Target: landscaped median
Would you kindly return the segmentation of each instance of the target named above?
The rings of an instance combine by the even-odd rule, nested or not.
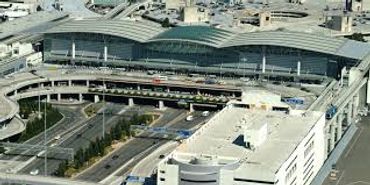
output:
[[[41,118],[37,117],[38,111],[38,102],[29,100],[25,99],[27,100],[21,100],[19,101],[20,109],[20,116],[24,119],[28,119],[28,122],[27,122],[25,131],[23,131],[20,137],[17,141],[18,142],[23,142],[28,140],[35,136],[44,131],[44,114],[43,110],[44,110],[45,103],[41,103],[40,106],[42,108],[41,113],[42,111]],[[51,127],[61,120],[63,116],[59,111],[56,107],[55,109],[51,104],[46,104],[46,125],[47,129]]]
[[[104,104],[103,102],[99,102],[97,103],[92,103],[87,106],[83,109],[84,112],[87,117],[91,117],[97,114],[98,111],[102,108],[103,108]]]
[[[110,94],[113,95],[134,96],[150,97],[159,98],[163,98],[183,100],[187,100],[188,102],[203,103],[207,103],[211,104],[216,103],[227,103],[229,100],[229,98],[223,96],[221,97],[213,97],[198,95],[187,95],[175,94],[164,92],[143,91],[136,90],[132,90],[120,89],[122,90],[114,89],[116,90],[110,89],[108,89],[104,92],[108,95]],[[93,88],[89,88],[88,92],[97,93],[103,93],[103,89]]]
[[[99,137],[94,141],[90,143],[89,147],[80,149],[76,152],[74,157],[74,161],[70,162],[65,161],[60,164],[55,174],[56,176],[63,177],[72,177],[75,175],[91,166],[113,150],[114,148],[113,146],[120,142],[122,143],[126,141],[130,137],[134,136],[134,132],[130,131],[130,125],[140,125],[144,124],[147,125],[155,121],[160,116],[152,114],[144,114],[142,115],[134,115],[131,119],[127,120],[123,119],[117,122],[117,124],[111,129],[109,133],[105,134],[105,138]]]

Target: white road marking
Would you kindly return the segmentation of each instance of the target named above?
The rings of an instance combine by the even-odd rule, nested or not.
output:
[[[339,184],[341,180],[344,175],[345,171],[343,171],[340,176],[336,184],[337,185]]]
[[[349,154],[350,153],[357,142],[362,133],[363,129],[364,128],[360,128],[360,132],[359,133],[356,137],[354,141],[347,152],[346,151],[345,158],[347,158]]]
[[[346,185],[352,185],[360,183],[367,184],[369,184],[370,185],[370,182],[360,181],[355,181],[357,182],[353,182]]]

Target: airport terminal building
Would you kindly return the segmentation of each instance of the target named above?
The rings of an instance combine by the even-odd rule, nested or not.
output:
[[[53,62],[57,61],[64,62],[83,63],[87,65],[106,65],[173,70],[221,74],[230,73],[239,75],[260,74],[278,74],[288,76],[327,76],[337,78],[340,70],[345,66],[350,67],[356,65],[365,58],[370,51],[369,47],[363,47],[365,43],[339,38],[334,38],[311,34],[281,31],[273,31],[246,33],[238,33],[210,27],[198,26],[177,27],[168,29],[139,22],[120,20],[77,20],[67,22],[46,31],[44,43],[44,57],[45,61]]]

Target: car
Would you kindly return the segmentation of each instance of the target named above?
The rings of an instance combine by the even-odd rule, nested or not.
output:
[[[111,165],[107,164],[103,167],[106,169],[112,168],[111,167]]]
[[[164,156],[166,155],[162,154],[160,156],[159,154],[159,159],[162,159],[166,157]]]
[[[34,176],[39,174],[39,170],[37,169],[33,169],[30,173],[30,175],[34,175]]]
[[[117,155],[113,155],[112,158],[114,160],[118,159],[120,157]]]
[[[79,138],[83,135],[80,133],[75,136],[78,138]]]
[[[210,112],[208,111],[203,111],[202,114],[203,117],[206,117],[210,115]]]
[[[58,135],[54,137],[54,140],[58,140],[61,139],[61,135]]]
[[[186,117],[186,121],[190,121],[194,120],[194,116],[192,115],[190,115]]]

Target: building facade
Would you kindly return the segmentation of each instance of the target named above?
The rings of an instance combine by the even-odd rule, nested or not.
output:
[[[202,184],[213,185],[250,185],[254,184],[299,185],[308,185],[314,178],[323,164],[326,156],[324,143],[325,143],[324,135],[325,119],[324,114],[319,112],[310,112],[292,111],[288,114],[277,111],[258,111],[250,109],[232,107],[228,106],[201,128],[158,165],[158,172],[157,181],[159,185],[198,185]]]
[[[130,23],[119,21],[107,21],[99,27],[92,27],[92,21],[85,20],[69,23],[53,28],[46,33],[44,42],[45,61],[68,61],[79,62],[87,64],[92,63],[99,65],[111,65],[134,66],[142,68],[175,69],[213,73],[236,73],[241,74],[260,73],[278,73],[294,75],[323,75],[337,78],[340,70],[345,66],[354,66],[363,58],[368,51],[359,50],[354,53],[345,49],[354,45],[361,47],[362,43],[343,39],[330,38],[312,35],[279,31],[271,32],[246,33],[242,34],[208,27],[198,26],[177,27],[171,29],[155,28],[137,23]],[[137,35],[132,35],[126,30],[137,30]],[[113,30],[106,30],[107,26]],[[285,39],[283,43],[280,39]]]

